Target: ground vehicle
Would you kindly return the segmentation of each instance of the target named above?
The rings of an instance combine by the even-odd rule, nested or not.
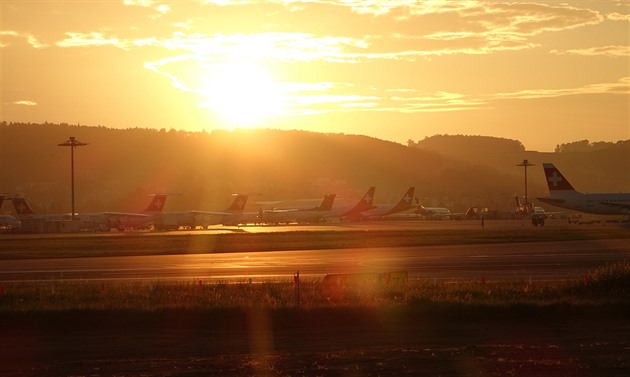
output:
[[[545,215],[543,214],[535,213],[531,215],[532,225],[537,226],[539,225],[544,226],[545,220]]]

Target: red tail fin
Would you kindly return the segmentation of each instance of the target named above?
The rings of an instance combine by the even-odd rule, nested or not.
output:
[[[403,196],[400,200],[389,212],[392,213],[399,212],[408,209],[412,208],[413,198],[415,190],[415,188],[414,187],[410,187]]]
[[[34,215],[35,213],[24,198],[14,197],[12,200],[15,210],[18,215]]]
[[[347,216],[356,215],[362,212],[373,208],[373,204],[375,189],[375,187],[370,187],[369,189],[359,202],[349,211],[344,215]]]
[[[245,207],[248,197],[248,195],[242,194],[236,194],[235,198],[230,207],[227,208],[226,211],[243,211]]]
[[[549,190],[552,191],[567,190],[571,190],[575,191],[573,187],[557,168],[551,163],[543,163],[543,166]]]
[[[148,206],[145,210],[145,212],[162,212],[164,206],[167,198],[167,194],[154,194]]]

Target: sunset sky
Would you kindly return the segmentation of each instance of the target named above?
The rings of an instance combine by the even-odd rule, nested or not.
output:
[[[409,1],[329,0],[294,1],[214,0],[163,1],[139,0],[75,1],[2,1],[0,30],[2,122],[50,122],[112,127],[170,128],[193,131],[260,127],[367,135],[401,143],[437,134],[487,135],[521,140],[528,150],[552,151],[557,144],[579,140],[614,141],[630,138],[630,0],[552,1],[513,2],[464,0]]]

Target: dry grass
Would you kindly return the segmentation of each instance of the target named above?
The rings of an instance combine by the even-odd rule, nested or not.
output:
[[[302,280],[299,287],[293,282],[281,281],[240,282],[172,281],[90,282],[62,281],[38,283],[7,283],[0,287],[0,312],[58,311],[77,310],[126,310],[149,311],[173,309],[205,310],[212,309],[262,307],[272,309],[296,308],[381,307],[419,306],[428,307],[460,306],[493,307],[575,305],[627,305],[630,301],[630,262],[625,261],[598,268],[586,279],[567,280],[559,282],[501,281],[486,282],[476,281],[465,281],[413,280],[394,285],[387,285],[382,282],[329,282],[324,279]]]

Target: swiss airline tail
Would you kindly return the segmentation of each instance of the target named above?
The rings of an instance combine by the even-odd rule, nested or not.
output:
[[[248,197],[248,195],[242,194],[236,194],[235,198],[230,207],[225,210],[228,211],[243,211],[245,207]]]
[[[345,214],[345,216],[355,215],[368,210],[374,208],[373,204],[375,189],[375,187],[370,187],[366,194],[362,198],[352,209]]]
[[[400,200],[389,212],[392,213],[398,212],[412,208],[413,198],[415,190],[415,188],[414,187],[410,187]]]
[[[147,207],[144,212],[162,212],[164,206],[167,198],[167,194],[154,194],[152,199]]]
[[[12,200],[16,213],[21,216],[22,215],[34,215],[35,213],[29,205],[25,198],[17,197],[13,197]]]
[[[543,163],[544,172],[550,192],[563,190],[566,191],[576,191],[573,187],[557,168],[555,167],[553,163]]]

